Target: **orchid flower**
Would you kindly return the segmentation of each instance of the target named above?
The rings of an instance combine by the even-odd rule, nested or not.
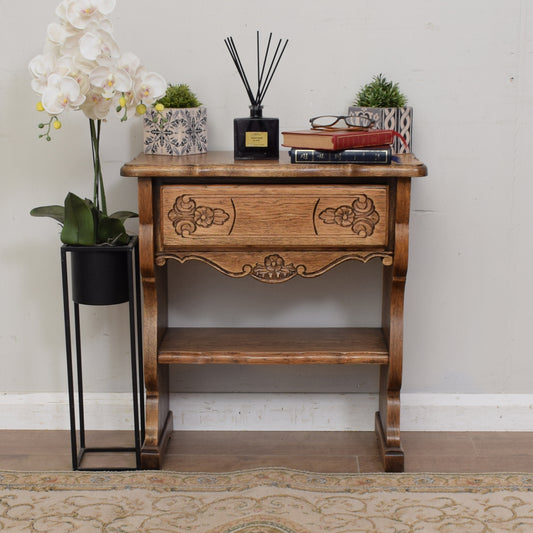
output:
[[[56,115],[64,111],[68,106],[77,107],[84,103],[85,97],[81,92],[79,84],[72,78],[68,76],[63,76],[53,73],[48,78],[48,83],[42,95],[42,104],[45,110],[51,115]]]
[[[124,70],[117,68],[101,66],[103,67],[98,67],[92,71],[89,77],[89,80],[92,85],[103,90],[103,94],[104,98],[112,99],[117,92],[129,92],[132,86],[132,80],[128,73]]]
[[[79,49],[83,57],[89,60],[96,60],[100,57],[118,58],[120,54],[118,45],[110,34],[102,29],[85,33],[79,40]]]
[[[134,94],[137,99],[145,104],[153,104],[158,99],[165,94],[167,86],[166,82],[162,76],[154,72],[147,72],[143,69],[138,72],[134,82]]]
[[[55,44],[60,46],[65,44],[68,38],[72,37],[79,33],[79,31],[69,25],[54,22],[48,25],[47,32],[47,36],[50,41]]]
[[[89,78],[87,71],[80,67],[81,62],[75,61],[75,58],[68,58],[64,57],[66,67],[68,64],[68,74],[71,78],[75,79],[79,86],[82,94],[86,95],[91,89]]]
[[[110,14],[114,9],[116,2],[115,0],[65,0],[58,10],[58,15],[76,28],[81,29],[85,29],[91,22],[100,20],[102,16]]]
[[[48,83],[48,77],[55,72],[56,66],[56,58],[50,54],[40,54],[32,59],[29,64],[29,69],[34,79],[31,82],[32,89],[39,94],[43,93]],[[62,74],[66,74],[69,72],[62,72]]]
[[[131,52],[126,52],[121,55],[117,62],[117,66],[125,71],[134,79],[137,73],[141,67],[141,63],[139,58],[135,54]]]
[[[86,117],[93,120],[104,120],[108,115],[112,105],[111,100],[104,97],[101,91],[93,88],[86,96],[85,102],[80,106],[80,110],[82,110]]]

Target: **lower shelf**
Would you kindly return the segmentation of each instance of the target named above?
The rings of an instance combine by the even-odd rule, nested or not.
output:
[[[164,364],[382,364],[388,364],[389,356],[386,342],[381,328],[168,328],[161,343],[158,353],[158,362]]]

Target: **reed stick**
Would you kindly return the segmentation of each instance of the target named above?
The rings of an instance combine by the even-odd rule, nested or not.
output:
[[[244,85],[250,100],[253,104],[255,100],[250,86],[238,54],[236,47],[232,38],[230,37],[224,41],[233,60],[239,74]]]
[[[282,56],[288,43],[287,39],[284,45],[272,71],[270,77],[267,76],[267,80],[261,90],[259,97],[259,101],[261,103],[272,80]],[[279,42],[271,64],[271,70],[273,65],[276,59],[276,54],[282,41],[281,42],[281,38]]]
[[[260,42],[260,34],[257,30],[256,39],[257,81],[257,91],[254,95],[247,77],[234,41],[231,36],[225,39],[224,41],[237,70],[250,100],[252,106],[260,106],[268,89],[288,43],[288,38],[282,47],[282,39],[280,39],[272,57],[267,71],[265,76],[265,70],[268,61],[272,37],[270,32],[265,53],[261,63]]]

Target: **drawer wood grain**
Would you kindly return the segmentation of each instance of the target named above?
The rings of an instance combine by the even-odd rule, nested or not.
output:
[[[215,248],[222,249],[278,248],[295,249],[303,247],[317,249],[337,248],[386,247],[388,240],[388,220],[389,212],[388,189],[387,185],[313,186],[289,185],[264,187],[260,186],[232,185],[210,186],[198,185],[163,185],[161,189],[161,243],[163,250]]]

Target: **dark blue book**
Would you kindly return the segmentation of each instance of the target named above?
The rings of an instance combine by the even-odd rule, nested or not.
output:
[[[339,151],[304,149],[294,149],[289,150],[291,163],[312,163],[341,164],[345,163],[352,164],[390,164],[392,151],[390,146],[380,147],[349,149]]]

